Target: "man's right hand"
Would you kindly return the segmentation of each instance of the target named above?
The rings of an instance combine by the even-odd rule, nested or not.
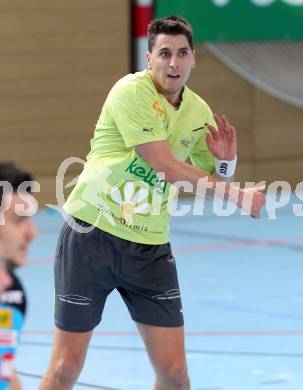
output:
[[[259,218],[261,209],[264,205],[266,200],[264,193],[265,189],[265,185],[261,187],[256,187],[241,189],[239,195],[238,203],[238,207],[242,209],[243,211],[249,215],[254,218]]]

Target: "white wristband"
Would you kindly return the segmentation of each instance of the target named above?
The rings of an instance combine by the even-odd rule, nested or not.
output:
[[[237,154],[233,160],[221,160],[215,159],[215,170],[217,175],[223,178],[229,178],[233,176],[235,172],[236,168],[237,160]]]

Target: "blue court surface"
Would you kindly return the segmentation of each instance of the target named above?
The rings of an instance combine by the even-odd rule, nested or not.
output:
[[[209,202],[204,216],[173,217],[171,227],[171,241],[177,264],[184,308],[187,358],[192,389],[199,390],[303,390],[303,216],[293,216],[292,203],[301,203],[293,196],[292,201],[286,206],[277,211],[277,219],[269,219],[264,209],[262,219],[256,220],[237,214],[227,217],[218,217],[212,211]],[[50,358],[53,329],[53,257],[57,239],[63,220],[61,215],[49,209],[43,209],[34,217],[41,234],[32,246],[28,265],[18,271],[26,288],[29,302],[29,310],[18,353],[17,365],[25,390],[38,389],[39,380],[45,371]],[[96,328],[88,353],[86,363],[75,389],[100,389],[145,390],[152,389],[154,376],[144,346],[120,296],[114,292],[108,298],[101,324]],[[188,204],[191,200],[183,200]]]

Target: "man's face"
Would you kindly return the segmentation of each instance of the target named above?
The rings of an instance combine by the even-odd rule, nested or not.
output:
[[[4,212],[5,225],[0,225],[0,239],[1,243],[0,248],[1,250],[0,257],[16,266],[19,266],[25,264],[28,254],[29,245],[36,235],[37,231],[32,221],[31,217],[17,215],[15,209],[16,205],[22,205],[26,211],[27,210],[31,201],[30,195],[22,195],[22,199],[17,193],[13,193],[9,209]]]
[[[186,36],[182,34],[176,35],[159,34],[156,39],[151,53],[147,53],[147,59],[149,67],[151,71],[152,78],[159,92],[163,94],[172,104],[178,103],[179,94],[190,76],[191,70],[195,63],[195,52],[191,50]]]

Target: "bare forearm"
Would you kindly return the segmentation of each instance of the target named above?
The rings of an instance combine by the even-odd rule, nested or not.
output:
[[[212,184],[212,187],[206,188],[206,195],[212,197],[216,196],[215,195],[216,186],[219,182],[222,186],[223,182],[225,185],[224,198],[226,199],[228,198],[238,204],[239,188],[232,185],[231,183],[224,180],[216,175],[210,175],[207,171],[194,167],[187,163],[177,160],[175,160],[170,163],[167,163],[162,169],[165,175],[165,180],[171,183],[174,183],[178,181],[183,181],[191,183],[193,187],[193,193],[196,193],[197,186],[200,181],[207,178],[207,182]]]
[[[138,145],[135,150],[159,173],[164,173],[164,179],[170,183],[174,183],[180,181],[192,184],[192,188],[187,192],[195,194],[199,194],[213,197],[217,196],[221,198],[228,199],[233,202],[254,217],[259,217],[259,212],[265,201],[264,196],[262,193],[263,188],[250,188],[242,189],[232,183],[226,182],[221,179],[214,176],[205,171],[192,166],[176,159],[166,141],[155,141],[150,143]]]

